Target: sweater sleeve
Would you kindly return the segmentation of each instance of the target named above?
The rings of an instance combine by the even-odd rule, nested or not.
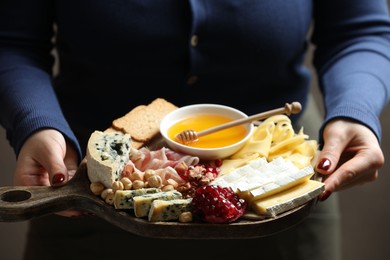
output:
[[[325,114],[324,125],[334,118],[340,117],[353,119],[369,127],[376,135],[379,140],[381,139],[381,128],[379,116],[389,101],[390,85],[390,25],[387,0],[328,0],[326,1],[316,1],[314,9],[314,23],[313,42],[315,46],[314,64],[317,71],[320,88],[324,96]],[[322,137],[323,126],[320,135]]]
[[[81,158],[80,148],[77,140],[64,117],[54,91],[52,81],[52,68],[54,59],[51,53],[52,49],[53,25],[51,1],[43,0],[34,1],[22,0],[3,0],[0,5],[0,123],[6,129],[7,137],[16,154],[18,154],[25,140],[32,134],[38,130],[46,128],[56,129],[64,134],[67,139],[71,141],[78,150]]]

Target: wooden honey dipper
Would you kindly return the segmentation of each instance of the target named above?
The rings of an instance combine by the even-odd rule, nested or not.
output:
[[[185,130],[182,131],[175,136],[176,140],[184,144],[197,141],[199,137],[213,133],[219,131],[232,127],[242,124],[255,121],[264,119],[274,115],[280,114],[284,114],[289,115],[299,113],[302,109],[302,105],[298,102],[293,102],[291,103],[286,103],[284,107],[282,107],[275,109],[256,114],[248,117],[232,121],[213,127],[207,129],[199,132],[191,129]]]

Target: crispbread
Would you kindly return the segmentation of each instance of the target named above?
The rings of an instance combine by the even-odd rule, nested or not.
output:
[[[162,98],[157,98],[150,103],[146,106],[142,105],[136,107],[125,115],[124,116],[114,120],[112,124],[113,128],[129,134],[134,142],[145,143],[149,141],[154,137],[159,134],[159,126],[163,117],[178,107]]]
[[[138,113],[143,110],[148,106],[144,105],[139,105],[128,112],[128,113],[121,117],[114,120],[113,120],[112,124],[112,128],[119,130],[123,132],[126,132],[127,129],[131,129],[131,125],[134,123],[133,120],[134,117],[137,117],[137,113]]]

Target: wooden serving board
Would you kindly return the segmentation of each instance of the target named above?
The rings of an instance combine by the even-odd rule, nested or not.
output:
[[[87,169],[85,159],[81,164],[75,175],[66,185],[61,187],[25,186],[16,186],[0,187],[0,222],[12,222],[28,220],[55,213],[60,211],[73,209],[91,213],[127,231],[141,236],[162,238],[203,239],[250,238],[268,236],[291,227],[302,221],[305,217],[309,215],[316,203],[315,199],[301,206],[277,216],[278,217],[261,220],[253,220],[243,219],[233,223],[227,224],[192,223],[166,222],[150,222],[145,219],[135,217],[132,211],[128,211],[118,210],[103,201],[100,197],[93,194],[90,190],[90,182],[87,175]]]

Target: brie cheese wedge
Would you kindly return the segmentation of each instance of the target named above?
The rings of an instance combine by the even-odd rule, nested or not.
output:
[[[324,183],[317,181],[313,180],[309,180],[291,188],[275,194],[265,198],[253,201],[250,205],[251,209],[257,214],[262,215],[269,217],[274,217],[277,215],[302,205],[315,198],[322,193],[325,187]]]

